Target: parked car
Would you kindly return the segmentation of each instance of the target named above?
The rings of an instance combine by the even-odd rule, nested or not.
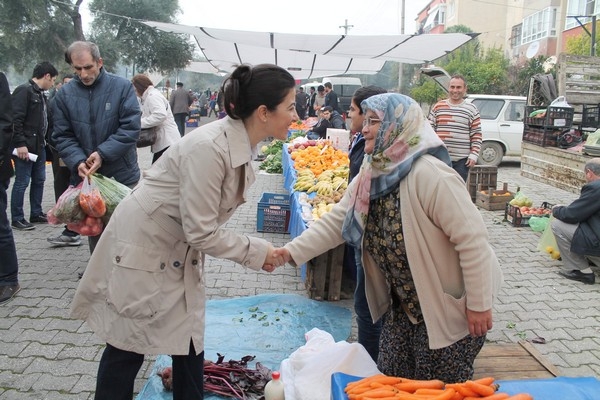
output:
[[[481,120],[482,140],[482,145],[479,156],[478,164],[496,166],[500,164],[504,156],[521,156],[521,147],[525,113],[526,97],[520,96],[487,95],[482,94],[469,94],[465,101],[471,102],[478,108]],[[421,68],[421,73],[430,76],[447,92],[450,76],[446,71],[438,67]]]

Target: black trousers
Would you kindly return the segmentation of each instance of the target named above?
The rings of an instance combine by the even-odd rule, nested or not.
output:
[[[134,381],[144,360],[144,355],[119,349],[107,344],[100,361],[94,400],[132,400],[134,392]],[[173,400],[203,400],[203,374],[204,352],[196,355],[193,344],[190,340],[190,350],[187,356],[172,356],[173,378]]]

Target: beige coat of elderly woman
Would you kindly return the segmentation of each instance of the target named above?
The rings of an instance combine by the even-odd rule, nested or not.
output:
[[[188,355],[191,340],[198,355],[204,348],[205,294],[204,255],[232,260],[252,269],[261,270],[270,244],[263,239],[245,236],[223,228],[223,224],[230,218],[238,206],[245,202],[248,189],[255,179],[251,163],[251,147],[243,123],[228,118],[197,129],[175,143],[145,174],[139,185],[117,208],[94,251],[74,297],[71,316],[85,320],[100,338],[117,348],[142,354]],[[181,175],[178,171],[197,171],[189,176]]]

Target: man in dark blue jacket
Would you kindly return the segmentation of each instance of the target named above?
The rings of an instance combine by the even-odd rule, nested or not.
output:
[[[563,269],[558,273],[563,277],[588,284],[595,284],[595,273],[588,267],[590,262],[600,267],[600,158],[593,158],[587,162],[584,168],[586,184],[582,187],[580,197],[567,206],[557,205],[552,208],[552,213],[555,218],[552,222],[552,230],[555,236],[563,264]]]
[[[10,153],[10,149],[13,131],[11,94],[10,94],[8,82],[4,73],[0,73],[0,304],[4,304],[13,298],[20,289],[18,278],[18,263],[16,250],[13,233],[6,213],[7,207],[7,190],[9,186],[10,179],[13,175],[13,170]]]
[[[46,170],[45,138],[47,133],[52,131],[52,121],[45,91],[53,87],[58,72],[52,64],[46,61],[38,64],[34,67],[32,78],[28,82],[17,87],[12,93],[13,131],[12,145],[15,150],[14,164],[15,168],[15,179],[11,194],[11,215],[13,228],[21,230],[31,230],[35,228],[31,222],[44,223],[48,222],[42,208],[43,193]],[[30,185],[30,221],[26,221],[23,207],[25,192]]]
[[[76,76],[70,83],[62,88],[53,99],[52,107],[54,119],[54,130],[52,136],[60,157],[71,170],[73,178],[79,177],[79,181],[92,173],[97,172],[107,177],[113,178],[122,184],[132,187],[140,180],[140,171],[137,157],[136,142],[139,137],[141,122],[141,112],[132,84],[128,80],[105,71],[98,47],[95,43],[78,41],[70,45],[65,54],[65,59],[73,68]],[[90,237],[90,249],[92,253],[99,237]]]

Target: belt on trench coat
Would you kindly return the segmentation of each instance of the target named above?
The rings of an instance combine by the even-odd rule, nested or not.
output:
[[[147,194],[142,185],[138,185],[132,192],[132,194],[145,213],[158,225],[170,234],[171,236],[187,245],[186,239],[181,225],[160,210],[160,203],[156,202]],[[186,305],[187,311],[198,309],[200,300],[195,294],[197,282],[194,278],[193,267],[200,268],[198,260],[193,260],[192,263],[184,262],[184,288]],[[186,259],[190,249],[189,244],[186,253]]]

